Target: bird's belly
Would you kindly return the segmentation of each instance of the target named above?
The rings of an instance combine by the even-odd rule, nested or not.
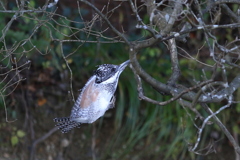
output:
[[[103,98],[99,99],[96,103],[93,104],[91,111],[90,109],[89,118],[89,122],[87,123],[92,123],[98,119],[99,118],[103,116],[107,110],[110,102],[111,101],[107,99],[109,98],[105,99],[107,98]]]
[[[113,95],[106,92],[102,92],[102,93],[103,94],[98,96],[102,98],[98,98],[96,101],[92,102],[88,108],[81,109],[80,114],[77,116],[72,116],[72,120],[77,121],[75,122],[86,123],[92,123],[96,121],[98,119],[103,116],[109,107],[110,101],[112,96]]]

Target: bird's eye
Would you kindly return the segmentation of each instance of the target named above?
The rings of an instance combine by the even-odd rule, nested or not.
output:
[[[116,68],[112,68],[111,71],[111,72],[115,72],[116,70]]]

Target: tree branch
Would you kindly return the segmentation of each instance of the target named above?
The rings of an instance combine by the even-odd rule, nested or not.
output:
[[[130,45],[130,43],[125,36],[116,29],[104,14],[99,10],[92,4],[89,2],[85,0],[77,0],[80,1],[88,5],[89,6],[103,18],[111,29],[122,39],[124,40],[126,44]]]
[[[225,135],[226,135],[233,146],[235,150],[239,155],[240,153],[240,148],[238,144],[225,126],[218,118],[215,114],[214,116],[213,113],[214,114],[210,108],[208,107],[206,103],[201,103],[201,105],[208,114],[213,116],[212,116],[216,123],[221,129]]]
[[[172,72],[171,76],[168,81],[168,84],[172,86],[175,85],[179,78],[181,72],[179,67],[179,63],[177,62],[179,62],[178,57],[177,47],[176,45],[175,38],[171,38],[173,39],[168,40],[168,45],[170,49],[171,62],[172,66]]]

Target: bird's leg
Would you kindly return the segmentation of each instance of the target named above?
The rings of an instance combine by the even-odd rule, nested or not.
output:
[[[110,105],[109,103],[108,109],[114,108],[115,107],[115,103],[116,99],[115,95],[113,95],[110,101]]]

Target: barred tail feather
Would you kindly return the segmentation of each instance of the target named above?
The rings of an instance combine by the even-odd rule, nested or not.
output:
[[[81,123],[73,121],[70,120],[70,117],[64,117],[60,118],[55,118],[52,120],[58,124],[54,125],[58,127],[58,129],[60,129],[62,133],[66,133],[70,131],[72,129],[76,127],[79,127]]]

